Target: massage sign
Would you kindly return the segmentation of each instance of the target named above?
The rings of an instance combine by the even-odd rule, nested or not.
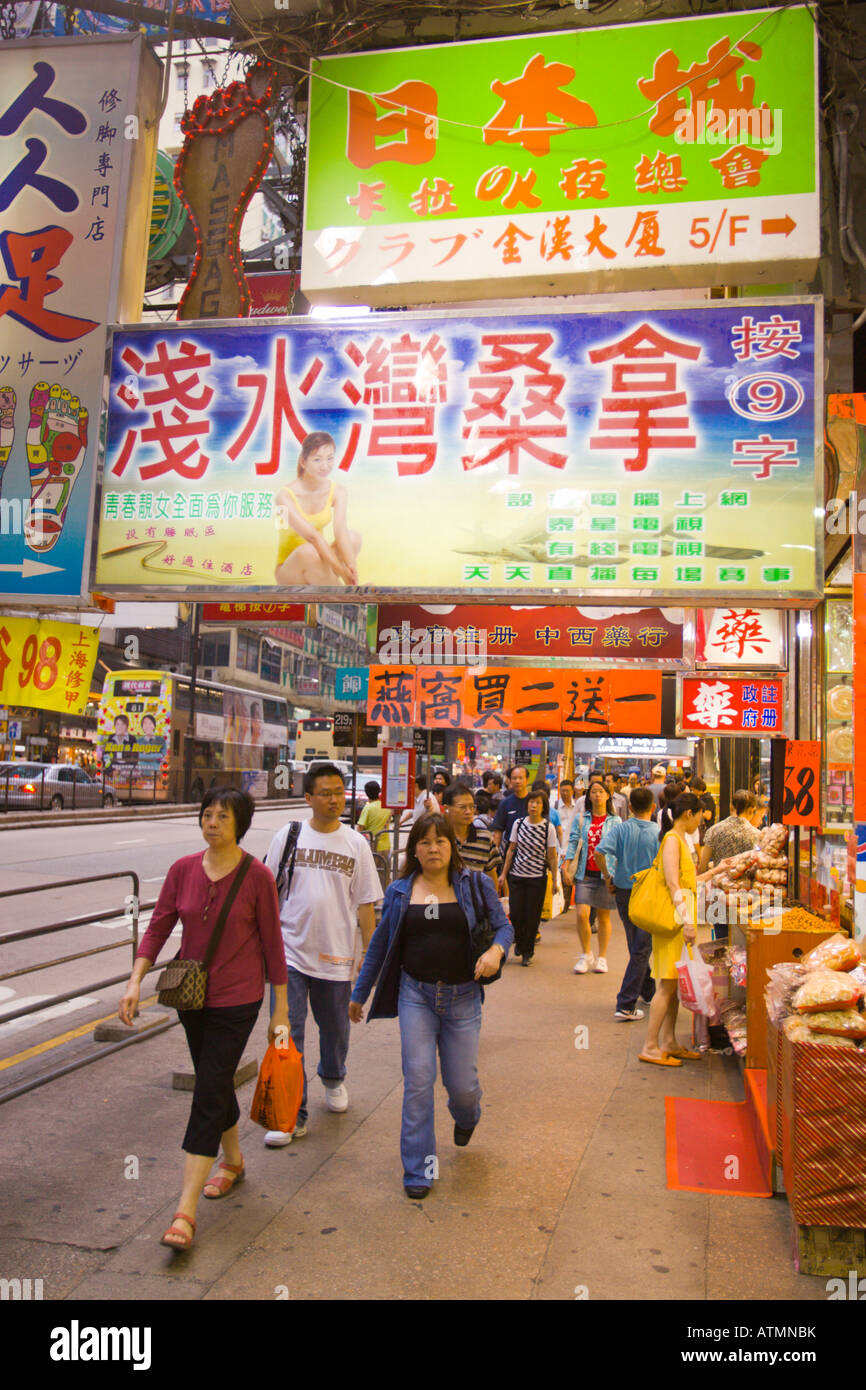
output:
[[[268,108],[273,94],[274,70],[263,62],[250,69],[245,80],[198,98],[192,109],[181,118],[185,142],[175,170],[175,186],[190,214],[196,233],[196,259],[177,314],[180,320],[243,317],[250,313],[251,294],[243,271],[238,241],[244,213],[266,170],[273,151],[273,127]]]

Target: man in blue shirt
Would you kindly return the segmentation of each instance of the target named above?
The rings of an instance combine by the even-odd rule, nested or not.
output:
[[[510,794],[498,805],[491,828],[496,845],[504,855],[510,841],[511,829],[515,820],[526,817],[529,789],[526,767],[516,766],[508,771],[511,788]]]
[[[652,935],[632,924],[628,911],[633,875],[647,868],[653,863],[659,848],[658,830],[652,819],[655,804],[652,791],[648,787],[632,789],[629,798],[631,815],[627,822],[618,822],[606,828],[596,851],[596,858],[608,887],[615,894],[617,909],[626,932],[629,949],[629,961],[617,996],[615,1018],[620,1021],[638,1021],[644,1017],[644,1012],[636,1007],[639,996],[648,1004],[656,990],[649,964],[652,948]],[[606,861],[607,857],[614,861],[612,875]]]

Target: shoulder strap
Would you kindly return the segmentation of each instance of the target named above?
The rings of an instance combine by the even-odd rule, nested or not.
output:
[[[208,968],[218,948],[230,910],[252,862],[252,856],[245,852],[243,858],[237,870],[213,931],[202,963],[204,967]]]
[[[287,898],[290,890],[293,874],[298,841],[302,825],[301,821],[292,821],[289,827],[275,878],[277,886],[278,898],[281,907]]]

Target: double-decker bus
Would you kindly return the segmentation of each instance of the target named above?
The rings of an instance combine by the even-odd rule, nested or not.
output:
[[[124,670],[107,673],[100,704],[97,731],[97,757],[100,773],[116,788],[119,799],[182,801],[189,742],[192,772],[190,795],[196,800],[215,784],[240,786],[259,799],[275,793],[273,771],[279,763],[287,761],[290,732],[289,707],[286,698],[208,681],[195,681],[195,727],[190,727],[191,678],[162,670]]]
[[[338,756],[334,743],[334,717],[317,715],[298,719],[295,746],[295,758],[300,761],[308,761],[321,758],[332,759]]]

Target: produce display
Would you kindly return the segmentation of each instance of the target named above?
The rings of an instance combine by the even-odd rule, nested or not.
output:
[[[778,903],[778,890],[787,887],[788,861],[784,852],[789,830],[781,824],[773,824],[762,831],[755,847],[730,858],[724,871],[713,879],[708,886],[708,896],[718,904],[722,902],[734,914],[740,913],[745,907],[749,913],[760,913],[765,909]],[[733,920],[739,920],[735,914]]]
[[[836,1009],[849,1009],[856,1006],[863,994],[858,984],[849,980],[845,972],[817,969],[808,973],[806,980],[793,997],[792,1004],[798,1012],[807,1014]]]
[[[852,1047],[860,1043],[866,1051],[866,1013],[862,1010],[866,997],[866,974],[857,943],[840,932],[817,944],[797,962],[782,962],[769,969],[764,995],[769,1018],[792,1042]]]

